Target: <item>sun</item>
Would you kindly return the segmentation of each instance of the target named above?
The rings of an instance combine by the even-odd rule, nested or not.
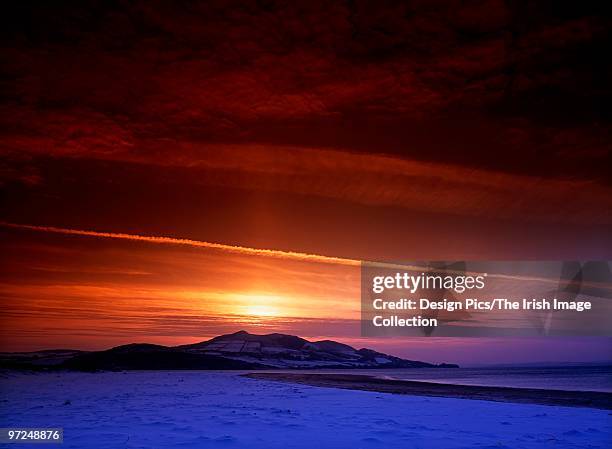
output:
[[[264,293],[256,293],[251,292],[247,293],[240,293],[233,295],[234,303],[233,309],[236,314],[244,316],[257,317],[280,317],[287,313],[284,307],[287,299],[282,296],[274,294]]]
[[[250,305],[245,308],[245,313],[248,315],[265,317],[278,316],[279,314],[277,309],[271,306],[258,304],[260,305]]]

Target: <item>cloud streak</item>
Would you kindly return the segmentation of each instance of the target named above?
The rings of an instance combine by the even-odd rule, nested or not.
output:
[[[244,255],[259,256],[281,259],[309,262],[351,266],[359,266],[361,262],[360,260],[306,253],[271,249],[263,249],[195,240],[162,236],[152,236],[123,233],[101,232],[95,231],[64,228],[48,226],[41,226],[0,222],[0,226],[17,229],[68,235],[93,237],[135,241],[158,244],[187,246],[221,251]]]

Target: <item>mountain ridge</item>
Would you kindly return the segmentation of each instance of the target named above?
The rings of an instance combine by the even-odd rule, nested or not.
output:
[[[234,333],[221,335],[205,341],[185,345],[167,346],[145,343],[131,343],[100,351],[78,351],[62,350],[62,352],[50,350],[27,353],[0,353],[0,367],[22,369],[62,369],[87,371],[108,370],[119,370],[260,369],[310,369],[331,368],[336,369],[417,368],[458,367],[453,364],[436,364],[404,359],[366,348],[356,349],[351,346],[331,340],[309,341],[298,336],[276,333],[259,335],[242,330]]]

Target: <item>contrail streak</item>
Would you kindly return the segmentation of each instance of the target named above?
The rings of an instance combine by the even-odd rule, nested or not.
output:
[[[282,259],[342,265],[355,266],[359,266],[361,262],[360,260],[305,253],[270,249],[263,249],[217,243],[195,240],[161,236],[152,236],[122,233],[103,232],[55,227],[49,226],[41,226],[4,222],[0,222],[0,226],[10,228],[69,235],[94,237],[146,242],[149,243],[175,245],[180,245],[218,250],[237,254],[263,256]]]
[[[135,241],[159,244],[174,245],[179,245],[210,249],[245,255],[262,256],[280,259],[350,266],[359,266],[364,262],[374,267],[414,271],[428,271],[432,268],[408,264],[352,259],[299,252],[257,248],[186,239],[163,236],[152,236],[123,233],[104,232],[56,227],[21,224],[0,221],[2,227],[60,234]],[[552,280],[543,278],[504,275],[499,273],[489,273],[489,278],[500,278],[550,282]],[[469,272],[465,274],[479,274]]]

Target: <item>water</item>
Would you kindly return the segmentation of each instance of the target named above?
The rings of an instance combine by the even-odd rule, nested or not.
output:
[[[535,368],[469,368],[447,369],[425,369],[417,370],[413,369],[376,371],[376,375],[390,378],[406,380],[416,380],[450,384],[467,385],[514,387],[519,388],[532,388],[579,391],[595,391],[612,392],[612,366],[600,366],[596,367],[557,367]]]
[[[460,385],[496,386],[505,387],[549,389],[572,391],[589,391],[612,392],[612,366],[575,366],[569,367],[522,368],[518,367],[502,368],[463,368],[447,369],[443,368],[425,369],[397,369],[355,370],[333,371],[339,373],[372,375],[389,379],[410,380]]]

